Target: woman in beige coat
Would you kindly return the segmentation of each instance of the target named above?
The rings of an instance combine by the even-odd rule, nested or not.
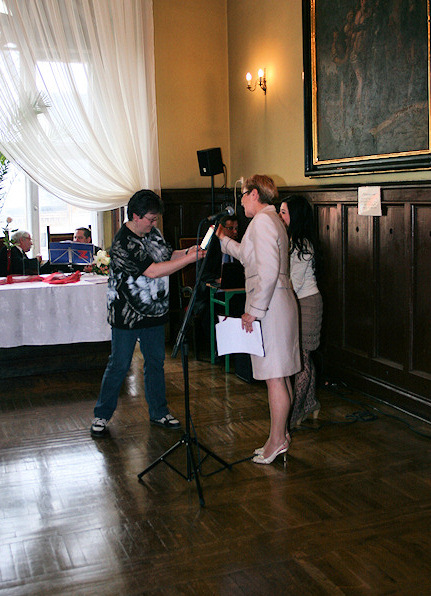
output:
[[[290,443],[290,437],[286,429],[288,417],[292,401],[292,390],[289,377],[300,370],[299,334],[297,305],[288,275],[289,251],[288,236],[272,202],[278,197],[278,191],[272,179],[262,175],[254,175],[243,182],[241,200],[246,216],[253,218],[240,244],[226,237],[221,226],[216,232],[221,242],[222,251],[240,260],[245,269],[246,287],[246,297],[245,312],[242,316],[242,327],[248,332],[252,332],[252,323],[258,319],[261,323],[265,355],[263,357],[251,355],[254,379],[266,380],[271,421],[269,437],[264,446],[255,450],[254,463],[269,464],[280,454],[286,454]]]

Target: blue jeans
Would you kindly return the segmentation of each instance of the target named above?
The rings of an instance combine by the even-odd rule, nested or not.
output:
[[[102,381],[98,399],[94,411],[94,417],[110,419],[116,409],[118,398],[122,384],[130,367],[137,339],[144,359],[144,380],[145,396],[148,406],[150,419],[159,419],[169,414],[165,392],[164,359],[165,361],[165,345],[164,324],[159,326],[140,329],[127,330],[112,328],[112,340],[111,353]]]

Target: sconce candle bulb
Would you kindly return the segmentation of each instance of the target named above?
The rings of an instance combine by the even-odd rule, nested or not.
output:
[[[252,87],[252,85],[251,80],[252,82],[252,76],[250,72],[247,72],[246,76],[247,84],[247,89],[250,91],[255,91],[257,84],[258,84],[263,91],[266,96],[266,91],[267,87],[266,82],[266,77],[265,70],[263,69],[259,69],[258,72],[258,81],[257,79]]]

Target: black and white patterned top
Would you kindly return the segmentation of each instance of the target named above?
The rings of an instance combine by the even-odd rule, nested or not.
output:
[[[133,329],[160,325],[166,323],[168,319],[169,297],[169,276],[152,279],[142,274],[153,262],[160,262],[170,260],[173,250],[164,239],[158,229],[153,227],[149,234],[142,238],[135,234],[124,224],[115,237],[109,252],[111,258],[107,297],[108,315],[108,321],[111,326],[122,329]]]

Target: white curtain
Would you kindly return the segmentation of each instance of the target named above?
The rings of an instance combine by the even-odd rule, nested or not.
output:
[[[152,0],[0,0],[0,150],[35,182],[63,200],[85,209],[106,210],[125,205],[133,193],[142,188],[160,190],[155,89],[153,18]]]

